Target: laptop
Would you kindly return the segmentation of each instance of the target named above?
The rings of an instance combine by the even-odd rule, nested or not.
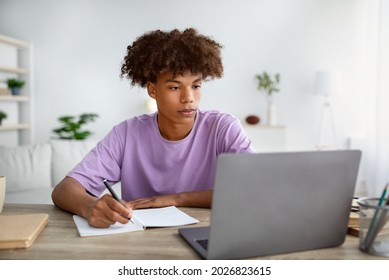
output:
[[[335,151],[316,151],[248,154],[223,154],[218,157],[215,179],[210,226],[180,228],[179,233],[204,259],[239,259],[339,246],[345,241],[351,204],[355,188],[361,155],[359,150],[337,150]]]

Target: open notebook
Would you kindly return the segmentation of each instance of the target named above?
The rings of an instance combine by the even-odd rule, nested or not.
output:
[[[82,237],[104,235],[138,231],[144,230],[147,227],[166,227],[181,226],[200,222],[173,206],[169,207],[157,208],[134,210],[133,213],[133,223],[131,220],[126,224],[116,223],[108,228],[97,228],[89,226],[87,220],[74,214],[73,218],[80,236]]]

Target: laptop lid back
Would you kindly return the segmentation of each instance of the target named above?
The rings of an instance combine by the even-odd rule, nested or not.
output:
[[[226,154],[219,156],[218,160],[212,206],[212,214],[207,259],[224,259],[243,258],[338,246],[343,243],[346,235],[351,202],[354,192],[361,154],[360,151],[347,150],[345,151],[328,151],[246,154]]]

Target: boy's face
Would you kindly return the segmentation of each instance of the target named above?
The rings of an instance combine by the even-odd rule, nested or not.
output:
[[[187,72],[184,74],[175,76],[170,71],[157,76],[157,81],[154,83],[148,82],[147,89],[150,96],[156,100],[158,111],[158,115],[159,123],[163,122],[173,124],[193,124],[201,96],[202,74],[194,74]]]

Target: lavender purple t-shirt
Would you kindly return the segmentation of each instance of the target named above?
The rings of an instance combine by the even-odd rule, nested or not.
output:
[[[157,123],[157,113],[149,115],[143,115],[129,119],[115,126],[87,155],[68,175],[78,181],[91,193],[96,196],[100,196],[105,188],[102,180],[106,179],[112,184],[121,180],[122,198],[127,201],[151,196],[201,190],[209,190],[213,187],[217,155],[224,153],[250,153],[255,152],[238,119],[228,114],[215,111],[202,111],[198,110],[194,126],[192,130],[186,138],[178,141],[170,141],[163,138],[160,134]]]

